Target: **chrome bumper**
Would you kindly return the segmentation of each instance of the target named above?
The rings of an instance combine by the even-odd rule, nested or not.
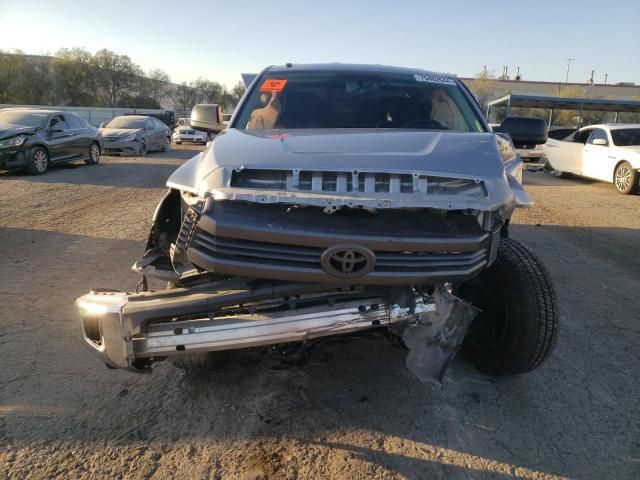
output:
[[[80,313],[84,339],[94,354],[109,366],[137,372],[150,371],[144,359],[168,357],[185,353],[235,349],[271,345],[280,343],[302,341],[399,323],[426,320],[431,313],[436,312],[436,303],[424,303],[421,297],[416,298],[416,307],[412,310],[394,305],[385,305],[382,299],[373,298],[348,300],[331,307],[319,306],[266,314],[259,313],[224,316],[219,318],[211,317],[206,314],[189,315],[189,308],[202,310],[202,304],[207,302],[206,294],[199,292],[183,294],[178,298],[172,298],[172,291],[134,294],[122,292],[92,292],[77,299],[76,304]],[[189,316],[189,320],[164,319],[160,321],[154,319],[162,302],[168,303],[181,315]]]

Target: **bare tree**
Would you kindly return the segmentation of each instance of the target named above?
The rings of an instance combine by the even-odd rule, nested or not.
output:
[[[180,83],[182,84],[176,86],[170,94],[177,110],[184,111],[190,111],[199,100],[199,93],[193,84],[188,84],[185,82]]]
[[[159,104],[161,104],[163,99],[168,95],[170,84],[170,78],[167,73],[160,69],[154,69],[149,71],[147,78],[148,78],[148,88],[147,96],[155,100]]]

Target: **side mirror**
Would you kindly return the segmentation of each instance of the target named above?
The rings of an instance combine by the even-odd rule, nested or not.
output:
[[[541,118],[518,116],[510,116],[505,119],[500,126],[494,129],[495,132],[507,133],[511,138],[515,147],[518,148],[525,145],[531,145],[544,144],[547,140],[547,136],[548,132],[546,122]]]
[[[603,146],[607,146],[608,144],[607,140],[598,138],[599,139],[594,139],[592,143],[594,145]]]
[[[222,118],[222,112],[220,106],[216,104],[199,104],[194,106],[191,112],[190,122],[190,126],[196,130],[212,133],[218,133],[225,128]]]

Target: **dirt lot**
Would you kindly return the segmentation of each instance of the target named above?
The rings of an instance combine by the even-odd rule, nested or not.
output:
[[[198,148],[187,147],[145,158],[103,158],[100,165],[59,167],[40,177],[0,175],[0,359],[0,478],[287,478],[595,478],[640,478],[640,197],[617,196],[612,186],[578,179],[557,179],[543,173],[527,173],[526,182],[537,203],[535,209],[518,213],[511,234],[540,253],[558,285],[562,312],[561,338],[553,357],[538,371],[519,378],[497,381],[456,360],[441,387],[420,384],[404,367],[405,353],[377,337],[325,345],[306,366],[277,369],[269,363],[251,367],[241,363],[196,379],[185,375],[168,363],[160,364],[151,376],[108,370],[83,347],[73,301],[93,285],[133,289],[138,279],[128,268],[141,254],[153,211],[164,190],[164,180]]]

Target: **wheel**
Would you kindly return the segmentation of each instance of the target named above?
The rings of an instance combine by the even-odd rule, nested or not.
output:
[[[472,322],[461,349],[462,356],[482,372],[494,375],[514,375],[532,371],[538,367],[549,357],[557,342],[559,327],[559,312],[557,296],[549,274],[544,266],[528,248],[511,239],[503,238],[500,243],[498,256],[494,264],[475,278],[460,287],[459,296],[470,301],[482,311]]]
[[[631,194],[636,192],[638,188],[638,172],[632,168],[632,166],[626,161],[620,163],[616,168],[614,174],[614,184],[618,193],[625,194]]]
[[[140,148],[140,152],[139,152],[138,156],[146,156],[147,154],[147,145],[145,141],[142,141]]]
[[[172,364],[176,367],[189,372],[194,372],[208,370],[216,370],[228,364],[233,354],[233,351],[215,351],[213,352],[205,352],[189,353],[170,357]]]
[[[99,163],[100,157],[100,149],[98,144],[94,142],[93,144],[92,142],[89,152],[89,158],[84,161],[88,165],[93,165]]]
[[[27,166],[27,171],[29,174],[36,175],[44,174],[47,170],[49,165],[49,155],[46,149],[42,147],[37,146],[32,149],[28,155]]]

